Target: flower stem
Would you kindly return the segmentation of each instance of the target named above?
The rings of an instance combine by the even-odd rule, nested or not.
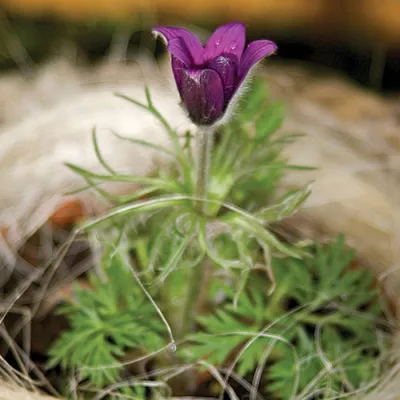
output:
[[[205,278],[203,261],[196,264],[189,272],[190,274],[188,280],[186,295],[183,312],[182,328],[181,333],[179,339],[183,339],[187,333],[191,332],[194,326],[199,304],[201,291]]]
[[[197,199],[195,203],[196,210],[201,214],[206,215],[207,209],[207,202],[208,182],[214,133],[213,129],[201,129],[198,133],[198,144],[197,149],[198,155],[196,169],[196,182],[195,195]],[[189,271],[186,295],[184,303],[182,325],[180,340],[192,330],[195,322],[196,314],[198,310],[203,284],[205,280],[205,268],[202,260]]]
[[[201,199],[196,201],[196,210],[201,213],[205,214],[207,209],[207,188],[210,166],[212,145],[213,145],[214,130],[212,129],[200,129],[197,136],[198,142],[197,150],[198,154],[196,170],[196,185],[195,194],[196,198]]]

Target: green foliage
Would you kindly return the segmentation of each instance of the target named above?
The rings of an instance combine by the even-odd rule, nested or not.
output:
[[[122,369],[121,358],[131,349],[139,349],[146,353],[159,349],[163,344],[162,332],[163,328],[156,315],[152,306],[145,297],[132,273],[131,267],[126,256],[121,249],[114,249],[111,245],[103,259],[105,277],[101,277],[94,273],[90,273],[89,280],[90,288],[85,288],[75,284],[72,300],[59,309],[60,313],[66,315],[70,323],[70,329],[62,334],[49,351],[50,360],[48,366],[51,367],[59,363],[64,370],[78,370],[82,379],[87,380],[95,387],[100,388],[116,382]]]
[[[350,392],[374,377],[378,371],[377,321],[382,313],[377,291],[369,274],[363,270],[349,268],[354,254],[345,246],[343,237],[328,245],[304,246],[283,242],[271,229],[270,225],[294,214],[310,194],[310,187],[287,191],[279,198],[275,193],[286,170],[301,167],[289,165],[282,157],[283,147],[299,136],[274,136],[283,119],[283,105],[270,102],[264,83],[257,83],[239,107],[240,113],[229,124],[218,131],[212,154],[205,200],[197,198],[195,164],[191,132],[181,138],[155,108],[147,88],[145,105],[122,95],[118,96],[151,113],[165,129],[172,145],[172,150],[150,142],[117,136],[121,139],[157,150],[171,160],[171,166],[147,177],[119,174],[103,157],[93,130],[94,151],[105,173],[94,173],[72,164],[66,164],[86,182],[84,189],[90,189],[116,205],[109,213],[78,227],[78,234],[96,230],[102,242],[125,243],[128,248],[110,245],[102,259],[101,274],[90,273],[90,289],[76,287],[72,301],[61,310],[70,321],[70,329],[59,338],[50,351],[50,367],[59,364],[65,370],[76,370],[95,387],[101,388],[119,383],[122,370],[121,360],[131,351],[150,353],[164,346],[166,334],[149,296],[154,300],[176,336],[187,343],[179,355],[190,362],[202,359],[216,366],[230,366],[242,377],[254,375],[254,385],[278,400],[291,399],[294,394],[304,398],[317,392],[326,397]],[[224,294],[225,300],[208,314],[198,317],[199,331],[189,336],[184,336],[195,312],[195,301],[203,298],[214,306],[217,292]],[[104,189],[104,182],[134,183],[141,186],[135,193],[118,197]],[[211,279],[211,288],[205,285],[201,294],[204,271],[213,274],[217,272],[229,281],[230,287],[216,279]],[[119,391],[127,397],[142,398],[135,384],[146,386],[146,382],[140,381]],[[168,358],[164,355],[154,359],[156,368],[165,366]],[[159,383],[165,390],[167,382],[152,380],[152,391]],[[261,380],[255,371],[263,371]]]
[[[265,207],[267,203],[273,199],[275,190],[277,189],[286,170],[291,169],[308,168],[290,165],[283,159],[281,154],[284,146],[299,137],[301,135],[288,135],[275,137],[284,119],[284,108],[282,104],[271,102],[266,85],[262,82],[256,82],[248,96],[244,98],[239,106],[240,111],[233,121],[225,127],[220,134],[220,142],[215,147],[212,159],[212,168],[210,180],[210,193],[217,199],[227,199],[233,204],[248,209],[254,210],[258,207]]]
[[[242,376],[253,373],[265,352],[270,351],[269,360],[264,375],[265,389],[279,399],[290,399],[293,394],[310,395],[316,391],[325,396],[347,392],[361,387],[376,377],[379,371],[379,354],[382,349],[378,348],[377,333],[379,329],[376,323],[382,315],[382,307],[377,290],[374,286],[371,274],[360,268],[352,269],[351,264],[354,258],[353,252],[345,246],[344,239],[341,235],[337,240],[327,245],[310,246],[308,250],[312,255],[302,260],[293,258],[273,259],[273,265],[278,283],[275,293],[268,297],[265,279],[252,275],[245,291],[240,297],[236,307],[230,301],[211,314],[197,318],[203,331],[191,335],[192,344],[185,349],[185,355],[189,360],[205,359],[215,365],[231,364],[237,355],[237,372]],[[235,295],[231,289],[224,288],[228,300],[232,300]]]
[[[246,238],[254,238],[266,257],[270,257],[272,251],[300,258],[302,251],[277,239],[265,225],[292,215],[310,194],[310,188],[306,187],[286,195],[281,199],[274,199],[273,194],[285,169],[294,167],[287,164],[281,157],[282,146],[293,138],[286,137],[273,139],[273,134],[283,120],[282,107],[270,102],[264,83],[258,83],[243,102],[242,111],[235,120],[219,131],[219,137],[212,155],[205,214],[199,213],[196,207],[196,178],[190,133],[184,142],[155,108],[148,90],[146,89],[147,105],[121,95],[118,96],[153,114],[160,122],[171,140],[173,151],[153,143],[126,138],[121,138],[158,150],[171,158],[175,167],[167,171],[161,169],[158,176],[152,177],[129,176],[120,174],[107,164],[101,154],[94,130],[93,135],[94,150],[106,173],[97,174],[71,164],[67,164],[73,171],[81,175],[87,184],[84,189],[90,188],[118,205],[108,215],[85,224],[81,229],[88,230],[97,228],[100,223],[108,222],[124,224],[133,217],[163,215],[157,221],[156,235],[151,235],[147,257],[151,268],[155,265],[163,266],[158,278],[161,282],[180,265],[199,263],[206,255],[222,268],[237,267],[250,269],[252,256]],[[218,234],[210,238],[210,231],[216,232],[215,226],[223,226],[225,231],[236,232],[229,240],[238,250],[238,257],[228,261],[212,243],[218,239]],[[127,196],[115,196],[103,189],[101,184],[107,182],[130,182],[142,185],[138,192]],[[138,200],[144,195],[151,195],[150,199]]]

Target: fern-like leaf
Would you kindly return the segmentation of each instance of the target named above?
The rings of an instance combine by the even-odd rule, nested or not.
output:
[[[377,355],[380,351],[376,334],[379,329],[379,319],[383,314],[377,289],[373,285],[372,276],[367,270],[350,268],[355,254],[345,245],[343,235],[328,245],[311,246],[307,249],[311,256],[302,260],[289,257],[272,260],[277,279],[278,285],[272,296],[267,296],[268,286],[266,280],[254,274],[250,276],[248,286],[239,298],[237,305],[231,304],[235,294],[232,289],[224,287],[224,292],[229,300],[213,314],[202,316],[197,320],[202,331],[191,336],[191,345],[185,350],[185,356],[191,360],[202,358],[216,365],[227,365],[239,356],[236,371],[243,376],[255,370],[262,356],[269,346],[271,350],[264,376],[265,390],[279,399],[286,400],[292,398],[294,393],[308,395],[317,391],[321,393],[344,393],[359,388],[378,374],[379,366]]]
[[[125,355],[128,350],[135,348],[147,351],[153,351],[163,346],[163,328],[155,314],[154,310],[141,291],[133,275],[125,254],[121,249],[110,246],[103,259],[104,268],[107,278],[103,279],[91,272],[90,277],[90,289],[80,287],[75,285],[71,301],[60,308],[59,312],[64,314],[68,318],[70,326],[53,345],[49,352],[49,368],[58,364],[65,370],[72,369],[79,370],[81,378],[89,380],[91,384],[97,388],[102,388],[117,381],[122,368],[119,360]]]

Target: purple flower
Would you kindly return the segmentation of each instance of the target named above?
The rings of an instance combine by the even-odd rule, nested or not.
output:
[[[229,105],[233,103],[233,99],[253,66],[265,57],[275,52],[277,48],[276,44],[268,40],[257,40],[252,42],[245,48],[246,41],[245,26],[241,23],[234,22],[219,27],[212,35],[204,47],[200,41],[194,34],[184,28],[164,27],[157,27],[153,29],[154,33],[162,35],[166,41],[171,55],[173,73],[181,99],[188,112],[190,118],[196,125],[212,125],[224,116]]]

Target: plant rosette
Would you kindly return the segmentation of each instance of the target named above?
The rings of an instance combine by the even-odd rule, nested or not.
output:
[[[68,247],[76,238],[95,238],[96,267],[87,273],[88,285],[77,285],[59,312],[68,320],[69,326],[49,349],[48,368],[61,368],[66,379],[62,391],[69,395],[67,377],[73,374],[76,390],[84,396],[137,398],[170,398],[178,393],[179,385],[186,385],[186,395],[208,394],[232,398],[315,399],[339,398],[368,393],[387,367],[385,358],[390,328],[384,314],[385,306],[369,272],[361,268],[350,268],[355,256],[342,235],[325,244],[285,241],[276,231],[276,225],[296,213],[311,194],[310,185],[279,194],[283,176],[292,169],[308,171],[311,167],[293,165],[281,155],[285,146],[298,138],[298,134],[276,135],[284,118],[284,106],[271,100],[264,82],[253,81],[245,94],[241,89],[254,66],[263,58],[276,50],[276,46],[268,40],[254,41],[246,47],[244,25],[231,23],[217,29],[204,47],[190,31],[179,28],[155,28],[167,41],[174,76],[183,106],[198,130],[181,137],[156,108],[147,88],[145,104],[122,95],[118,96],[149,112],[165,130],[172,144],[172,149],[144,140],[120,138],[168,154],[172,163],[151,176],[141,177],[120,173],[106,163],[94,129],[92,137],[95,153],[105,173],[96,173],[70,163],[66,165],[85,180],[85,188],[115,205],[105,214],[80,222],[52,266],[54,271]],[[136,183],[139,188],[134,192],[118,196],[105,190],[104,183]],[[141,365],[141,372],[129,373],[131,364]],[[71,215],[81,215],[79,208],[74,206]]]

